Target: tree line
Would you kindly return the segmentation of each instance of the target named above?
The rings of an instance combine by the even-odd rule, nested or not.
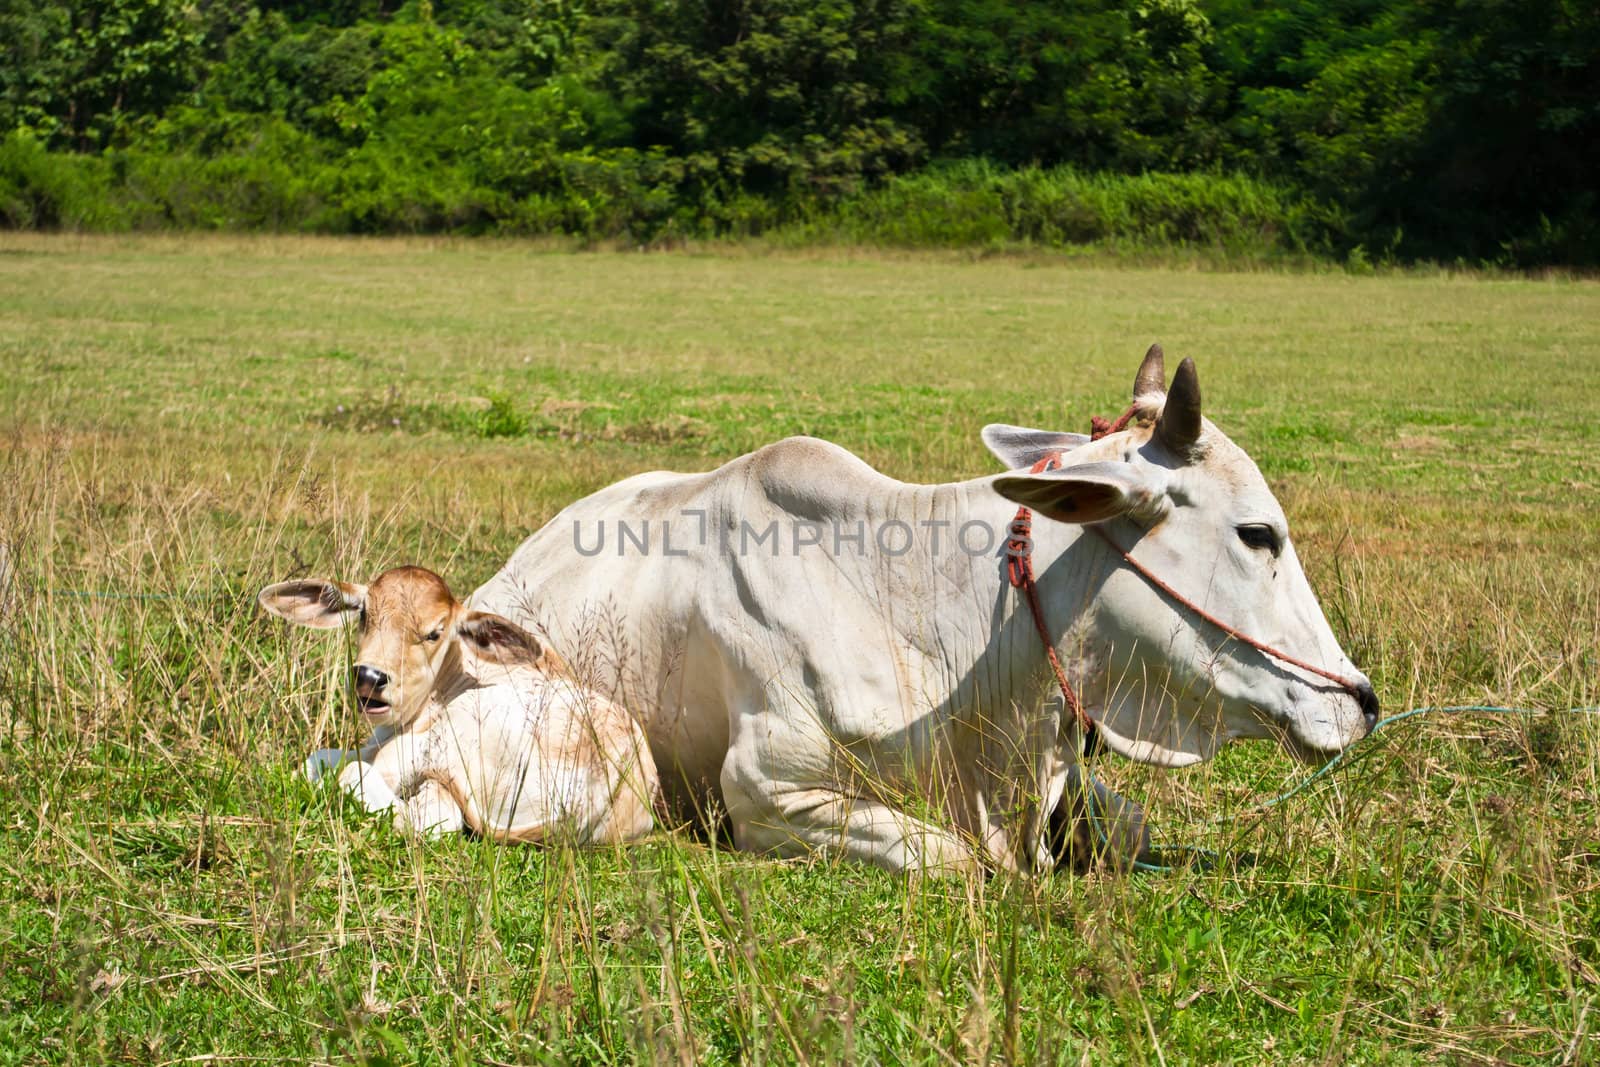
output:
[[[1192,244],[1382,259],[1533,265],[1600,262],[1600,5],[1570,0],[414,0],[0,0],[0,222],[15,227],[139,228],[185,227],[357,232],[557,233],[648,242],[700,236],[787,233],[921,244],[982,242]]]

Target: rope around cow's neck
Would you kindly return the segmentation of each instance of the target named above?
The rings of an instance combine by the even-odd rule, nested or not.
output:
[[[1064,702],[1080,729],[1083,740],[1083,755],[1087,759],[1095,753],[1097,736],[1096,725],[1071,684],[1061,662],[1040,601],[1032,561],[1032,511],[1023,504],[1013,518],[1005,548],[1009,583],[1023,594]],[[1087,527],[1128,565],[1156,589],[1226,635],[1274,659],[1334,682],[1360,701],[1362,687],[1349,678],[1293,656],[1253,638],[1210,613],[1172,587],[1117,544],[1097,523]],[[1091,442],[1125,429],[1137,412],[1137,403],[1112,422],[1098,416],[1091,418]],[[1043,473],[1062,468],[1063,455],[1058,451],[1046,454],[1031,466],[1030,473]]]

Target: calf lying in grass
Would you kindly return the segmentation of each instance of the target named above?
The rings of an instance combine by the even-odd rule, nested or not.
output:
[[[330,629],[356,621],[360,641],[351,675],[356,702],[375,732],[359,751],[318,750],[305,763],[312,780],[343,763],[339,783],[373,811],[392,811],[397,825],[410,833],[438,834],[467,828],[496,840],[596,844],[628,841],[649,833],[659,781],[644,735],[625,709],[574,682],[557,656],[532,635],[499,615],[466,610],[439,576],[421,567],[402,567],[385,572],[369,586],[323,581],[289,581],[268,586],[257,597],[265,610],[298,625]]]

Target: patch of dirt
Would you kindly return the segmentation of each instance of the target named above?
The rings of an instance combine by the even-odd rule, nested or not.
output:
[[[612,410],[616,405],[573,399],[561,399],[552,397],[544,401],[539,410],[540,417],[560,421],[575,419],[586,411],[595,410]]]
[[[664,417],[631,424],[609,426],[598,435],[603,439],[624,441],[632,443],[669,444],[699,439],[708,436],[711,431],[709,424],[697,418],[680,414],[672,414]]]

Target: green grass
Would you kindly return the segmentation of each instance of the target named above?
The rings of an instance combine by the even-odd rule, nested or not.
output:
[[[900,477],[936,481],[994,470],[976,435],[992,420],[1079,429],[1122,408],[1138,356],[1152,339],[1198,361],[1208,414],[1252,452],[1285,503],[1302,557],[1346,647],[1372,675],[1388,709],[1478,700],[1551,709],[1600,702],[1600,334],[1600,285],[1448,276],[1239,274],[873,253],[565,254],[529,245],[467,242],[73,238],[0,236],[0,532],[16,567],[0,642],[0,1062],[753,1062],[1593,1062],[1600,1003],[1600,732],[1592,720],[1551,716],[1413,720],[1379,736],[1348,769],[1265,817],[1246,809],[1309,773],[1266,745],[1233,748],[1204,768],[1162,773],[1103,759],[1098,772],[1149,807],[1159,833],[1239,861],[1163,875],[924,883],[824,861],[771,862],[666,833],[631,851],[536,851],[454,839],[414,846],[295,771],[307,749],[357,736],[337,682],[344,649],[259,616],[253,591],[295,573],[363,578],[402,561],[427,563],[469,591],[563,503],[639,469],[704,468],[789,432],[821,433]]]

